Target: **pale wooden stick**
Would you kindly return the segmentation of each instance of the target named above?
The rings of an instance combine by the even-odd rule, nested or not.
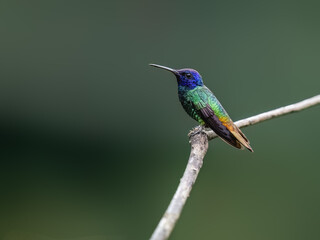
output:
[[[208,141],[218,136],[212,131],[198,131],[200,132],[190,137],[191,151],[186,169],[180,181],[180,183],[165,213],[159,223],[149,240],[163,240],[168,239],[179,217],[188,197],[189,197],[192,187],[195,182],[201,167],[203,163],[203,159],[208,149]],[[244,127],[262,122],[266,120],[281,116],[290,113],[300,111],[320,103],[320,94],[303,101],[263,113],[235,122],[238,127]]]

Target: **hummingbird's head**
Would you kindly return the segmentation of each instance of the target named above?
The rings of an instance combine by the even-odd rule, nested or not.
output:
[[[150,66],[152,66],[166,70],[172,72],[176,77],[178,84],[178,86],[184,86],[191,90],[198,86],[203,86],[203,83],[201,75],[195,70],[193,69],[180,69],[178,70],[163,66],[155,64],[150,64]]]

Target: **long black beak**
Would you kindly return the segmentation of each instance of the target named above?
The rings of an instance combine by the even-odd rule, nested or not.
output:
[[[162,69],[169,71],[175,74],[175,75],[179,75],[178,71],[174,69],[164,66],[163,66],[156,64],[148,64],[151,66]]]

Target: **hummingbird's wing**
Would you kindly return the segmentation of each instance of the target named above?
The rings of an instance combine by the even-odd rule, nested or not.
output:
[[[209,127],[222,139],[227,143],[237,148],[242,149],[243,147],[235,137],[228,129],[219,119],[212,109],[208,104],[207,106],[203,107],[198,110],[198,113],[203,120],[206,124]]]
[[[220,137],[227,143],[242,150],[244,145],[249,151],[253,152],[251,147],[249,141],[237,126],[233,122],[217,99],[209,89],[205,87],[197,88],[193,93],[193,104],[198,113],[204,122]]]

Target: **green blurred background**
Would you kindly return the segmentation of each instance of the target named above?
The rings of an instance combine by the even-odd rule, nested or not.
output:
[[[193,67],[201,73],[207,86],[215,93],[234,120],[236,120],[313,96],[319,93],[320,85],[320,29],[319,1],[236,1],[24,1],[0,0],[0,135],[0,240],[101,240],[148,239],[170,201],[184,170],[189,153],[187,132],[197,124],[184,113],[177,98],[175,77],[170,73],[149,67],[148,63],[156,63],[176,68]],[[172,239],[216,239],[225,240],[242,239],[251,240],[320,239],[319,106],[299,113],[272,120],[243,130],[251,141],[255,152],[239,151],[216,139],[211,142],[201,173],[180,219],[172,235]]]

